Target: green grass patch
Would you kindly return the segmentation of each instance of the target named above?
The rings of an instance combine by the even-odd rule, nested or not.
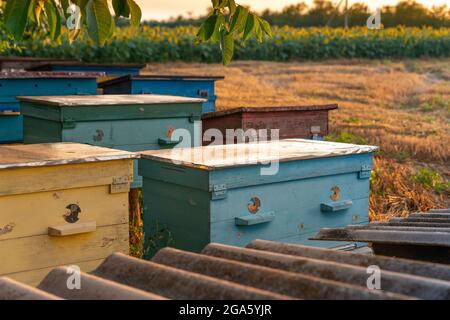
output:
[[[356,124],[360,123],[361,119],[357,117],[350,117],[343,120],[344,123],[352,124]]]
[[[345,143],[364,145],[368,144],[368,140],[365,138],[361,136],[352,133],[346,132],[341,132],[340,134],[336,135],[332,134],[325,137],[326,142],[327,141],[331,141]]]
[[[437,172],[428,168],[421,168],[418,172],[411,177],[411,180],[422,185],[427,188],[433,190],[437,193],[441,194],[450,191],[450,182],[447,181]]]

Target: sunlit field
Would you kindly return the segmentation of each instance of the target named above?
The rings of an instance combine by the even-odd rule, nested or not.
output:
[[[448,165],[450,150],[450,59],[435,60],[376,61],[344,61],[283,63],[269,62],[236,62],[227,68],[217,64],[187,64],[183,63],[153,64],[148,65],[147,73],[180,74],[225,75],[227,80],[218,83],[218,110],[242,106],[273,106],[339,103],[340,109],[332,112],[331,117],[329,140],[378,145],[381,149],[376,158],[375,169],[371,179],[372,187],[370,214],[372,220],[381,220],[396,216],[403,216],[411,211],[450,206],[449,195],[450,187],[449,183],[450,169]]]

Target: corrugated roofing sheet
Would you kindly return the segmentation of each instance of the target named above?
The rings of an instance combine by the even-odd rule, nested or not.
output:
[[[444,265],[377,256],[373,256],[313,247],[256,240],[245,248],[241,248],[217,244],[209,244],[200,254],[169,248],[161,249],[151,261],[140,260],[121,254],[114,254],[109,257],[91,274],[82,274],[80,279],[81,289],[70,290],[67,285],[70,272],[65,266],[53,269],[37,288],[27,287],[11,280],[0,277],[0,299],[84,299],[88,300],[103,299],[107,300],[124,299],[156,300],[161,299],[212,300],[230,299],[235,300],[275,299],[450,299],[450,266]],[[378,266],[382,271],[381,291],[367,288],[368,267]]]
[[[353,241],[370,242],[375,253],[391,256],[395,256],[441,263],[450,264],[450,209],[439,209],[437,210],[432,210],[427,213],[411,213],[407,218],[394,218],[388,222],[374,222],[367,225],[360,225],[348,226],[344,228],[324,228],[312,239],[319,240]]]

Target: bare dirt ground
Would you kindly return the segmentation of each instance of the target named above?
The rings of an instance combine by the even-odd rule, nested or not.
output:
[[[227,79],[217,84],[218,110],[242,106],[278,106],[338,103],[340,109],[331,113],[330,128],[332,132],[328,139],[345,142],[380,145],[381,150],[376,157],[374,172],[371,179],[372,188],[370,213],[372,219],[382,220],[394,216],[401,216],[416,210],[424,211],[434,207],[450,207],[449,187],[450,167],[449,162],[450,144],[450,59],[437,60],[377,61],[341,61],[277,63],[273,62],[235,62],[227,67],[215,64],[195,64],[177,63],[149,65],[146,73],[202,75],[225,75]]]

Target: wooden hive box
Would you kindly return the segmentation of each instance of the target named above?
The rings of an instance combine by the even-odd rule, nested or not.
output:
[[[244,107],[215,112],[207,113],[202,116],[203,139],[203,145],[209,145],[213,140],[215,144],[227,144],[227,137],[230,143],[234,143],[245,142],[251,136],[239,138],[233,135],[227,134],[227,129],[237,130],[241,129],[249,135],[253,130],[267,130],[268,140],[272,137],[270,130],[275,129],[279,129],[279,139],[299,138],[320,140],[328,134],[328,125],[329,111],[337,109],[337,104],[326,105],[275,107]],[[211,129],[217,129],[221,133],[221,137],[212,136],[207,131]]]
[[[79,62],[75,60],[65,59],[60,59],[41,57],[37,57],[15,56],[0,56],[0,70],[23,70],[35,67],[54,62]]]
[[[0,276],[6,276],[35,286],[51,269],[60,265],[77,265],[85,272],[93,270],[109,255],[117,251],[127,253],[129,244],[128,219],[128,192],[132,178],[134,153],[71,143],[25,145],[15,146],[0,146],[0,258]]]
[[[132,74],[133,75],[138,75],[142,69],[147,66],[144,64],[108,64],[92,63],[88,63],[73,61],[54,61],[41,65],[32,67],[27,69],[29,71],[45,71],[68,72],[100,72],[104,73],[108,76],[119,76]]]
[[[155,240],[161,229],[164,236],[170,235],[175,247],[186,250],[199,251],[210,242],[244,246],[253,240],[258,239],[332,247],[343,243],[323,243],[319,241],[311,243],[308,239],[323,227],[345,226],[351,224],[368,223],[369,181],[372,165],[372,154],[377,147],[297,139],[272,142],[201,147],[188,149],[149,151],[141,153],[139,172],[143,177],[144,203],[144,227],[146,236]],[[271,160],[279,162],[278,170],[269,175],[267,162]]]
[[[26,144],[55,142],[75,142],[135,152],[150,149],[171,148],[182,142],[188,145],[199,145],[201,140],[201,129],[195,126],[196,121],[200,120],[202,108],[203,99],[153,95],[102,95],[97,96],[69,96],[59,97],[55,96],[41,97],[19,97],[24,118],[24,140]],[[191,141],[175,138],[174,132],[177,128],[189,133]],[[139,188],[142,183],[141,178],[136,173],[132,188]],[[134,171],[137,173],[137,164]]]
[[[216,110],[216,105],[215,82],[224,79],[224,77],[185,76],[167,75],[129,75],[99,83],[99,88],[103,89],[104,94],[158,94],[180,96],[196,98],[202,98],[207,100],[203,105],[203,112],[212,112]]]
[[[20,104],[16,97],[22,95],[32,96],[47,95],[76,95],[97,94],[97,77],[103,75],[100,73],[63,73],[41,72],[0,72],[0,143],[22,142],[23,138],[23,116],[21,115]]]

